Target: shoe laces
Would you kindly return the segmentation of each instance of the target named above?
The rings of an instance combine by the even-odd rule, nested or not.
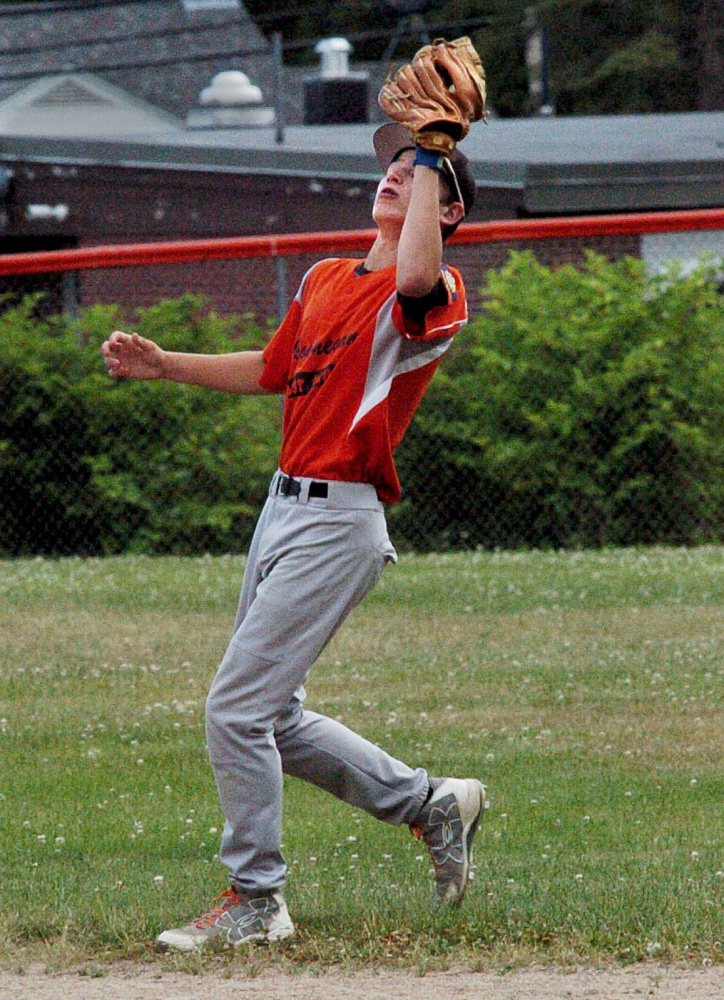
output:
[[[221,904],[202,916],[194,922],[196,927],[202,929],[208,926],[212,927],[220,916],[232,907],[241,903],[243,899],[235,888],[231,887],[220,894],[214,902],[225,901]]]

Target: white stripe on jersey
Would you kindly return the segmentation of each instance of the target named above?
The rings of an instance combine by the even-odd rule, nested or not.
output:
[[[396,299],[396,291],[383,305],[378,314],[364,391],[360,405],[351,425],[350,432],[362,418],[389,395],[394,378],[404,373],[420,368],[442,356],[449,348],[455,332],[467,321],[467,316],[444,327],[436,328],[435,332],[452,329],[450,334],[431,341],[404,337],[394,325],[392,314]]]
[[[301,305],[306,284],[309,277],[315,269],[324,264],[334,263],[342,258],[326,258],[312,264],[302,278],[296,294],[293,301],[296,301]]]

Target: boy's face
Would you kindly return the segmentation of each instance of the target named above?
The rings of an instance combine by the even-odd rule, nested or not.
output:
[[[410,149],[404,151],[390,164],[385,175],[378,185],[372,213],[373,218],[376,223],[397,221],[401,225],[406,215],[410,199],[414,174],[413,162],[415,154],[414,150]]]
[[[413,185],[415,151],[410,148],[400,153],[388,168],[386,173],[378,185],[372,212],[373,219],[378,226],[382,223],[395,223],[401,228],[408,209]],[[443,201],[450,201],[445,183],[441,178],[440,185],[441,212],[443,209]]]

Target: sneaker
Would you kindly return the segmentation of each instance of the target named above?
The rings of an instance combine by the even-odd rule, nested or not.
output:
[[[164,931],[155,941],[160,950],[190,951],[201,948],[217,939],[234,946],[261,941],[278,941],[290,936],[295,932],[283,896],[279,891],[249,896],[231,888],[222,893],[217,901],[221,904],[185,927]]]
[[[461,902],[466,891],[472,854],[472,842],[486,806],[485,787],[476,779],[432,779],[433,793],[416,820],[410,826],[412,833],[426,844],[429,849],[434,869],[436,901],[441,904],[457,904]]]

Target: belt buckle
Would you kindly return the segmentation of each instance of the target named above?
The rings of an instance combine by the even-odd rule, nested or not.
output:
[[[295,497],[300,495],[301,491],[301,485],[299,482],[288,476],[282,475],[280,478],[278,492],[282,495]]]

